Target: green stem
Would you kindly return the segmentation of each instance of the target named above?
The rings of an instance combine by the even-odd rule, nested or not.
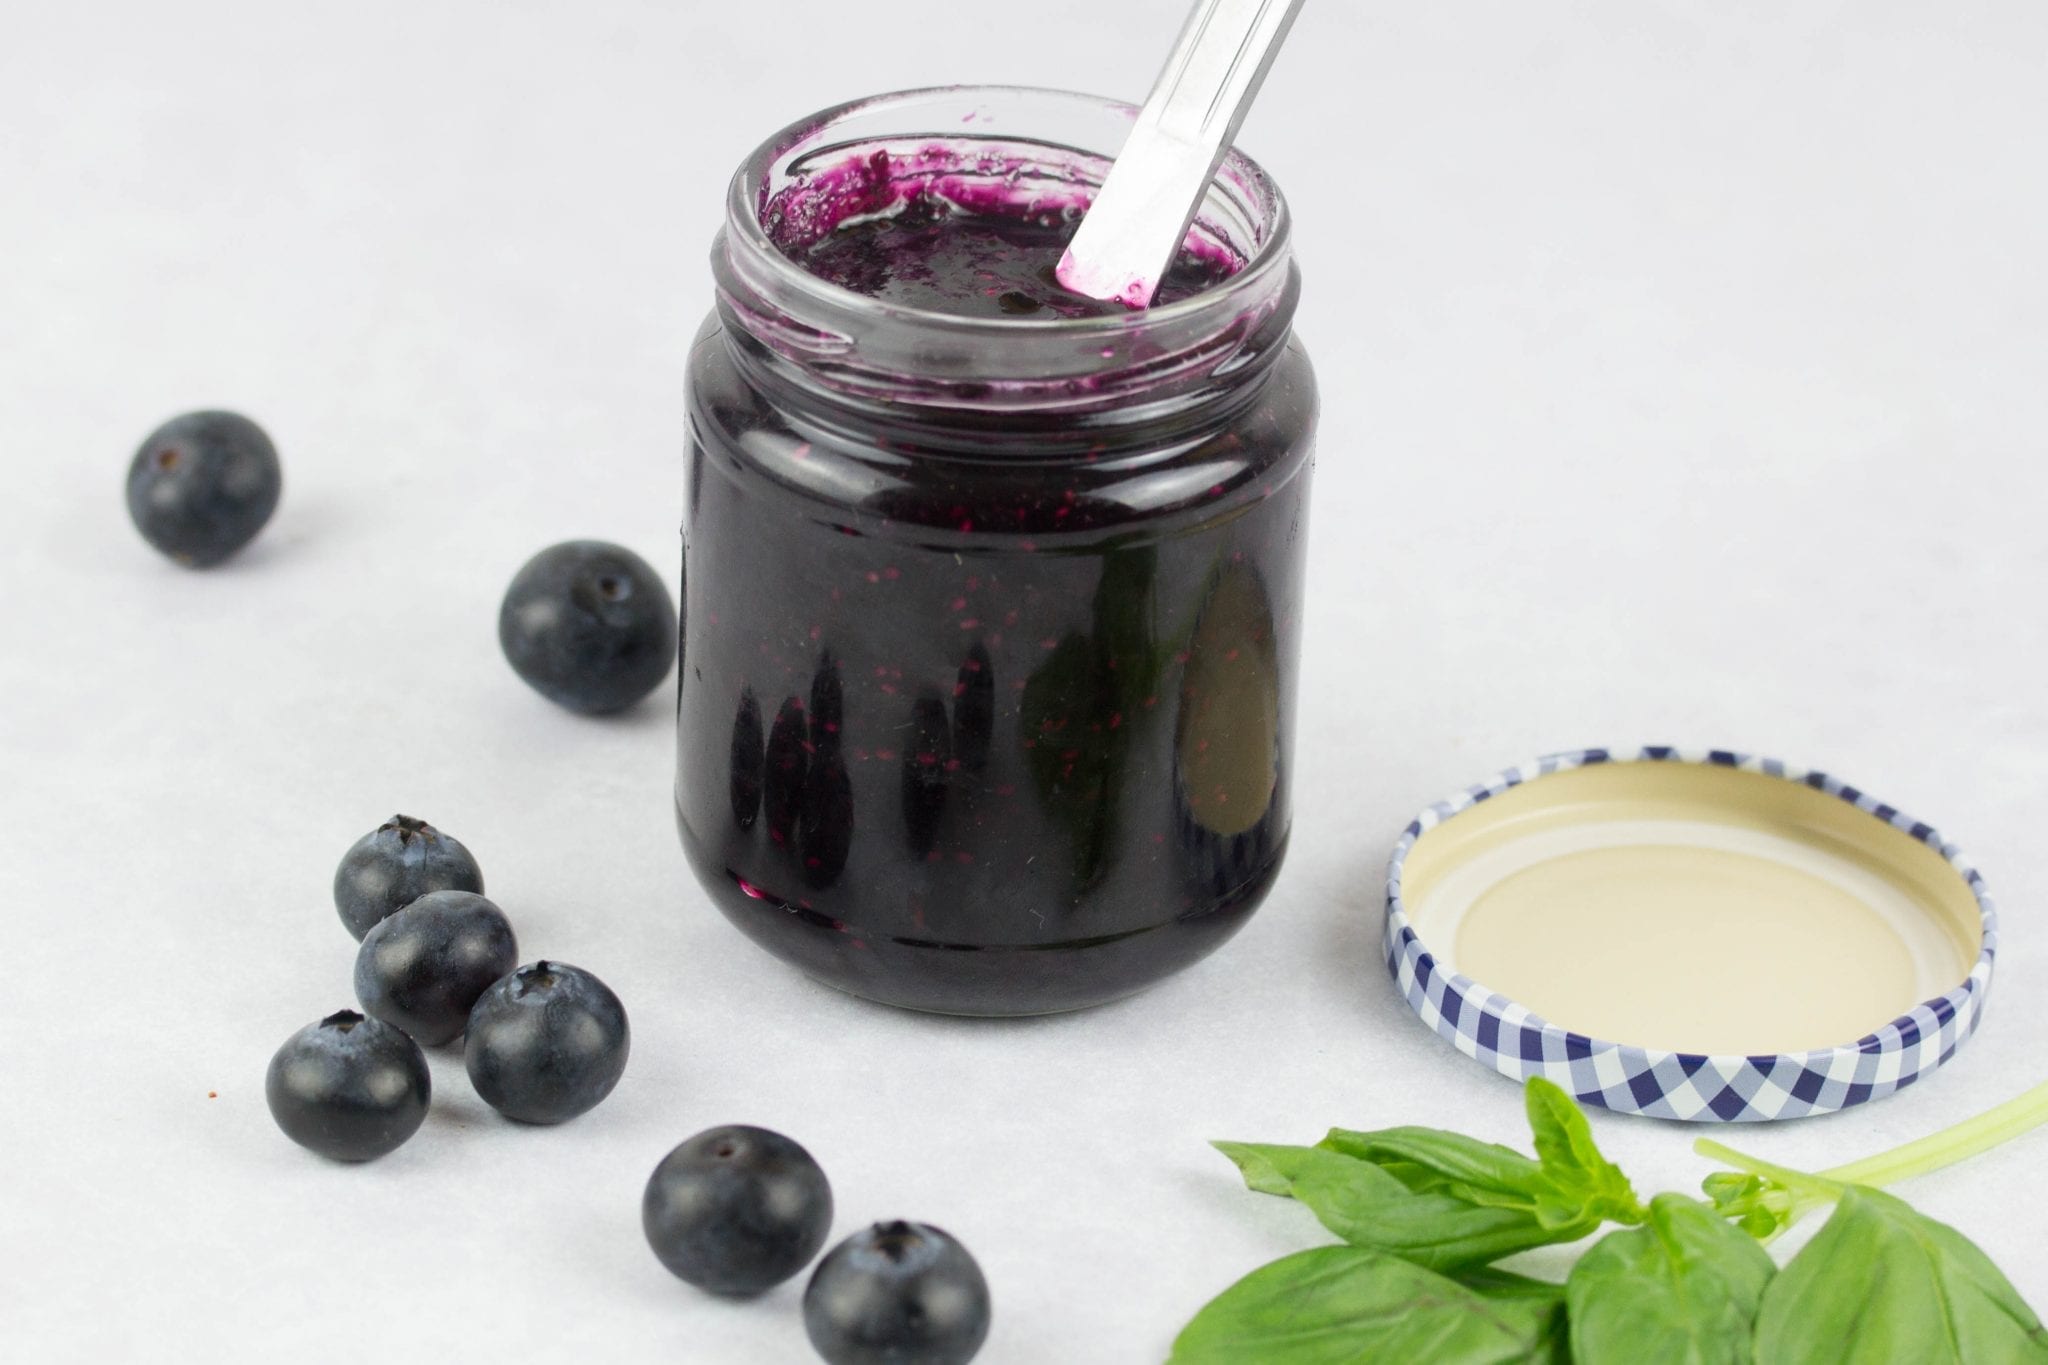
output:
[[[1811,1174],[1784,1168],[1740,1152],[1713,1139],[1699,1138],[1693,1146],[1696,1153],[1713,1158],[1730,1167],[1766,1177],[1795,1196],[1795,1203],[1830,1202],[1839,1197],[1843,1187],[1841,1182],[1825,1174]]]
[[[1994,1147],[2048,1121],[2048,1081],[2043,1083],[1982,1114],[1934,1134],[1880,1154],[1821,1172],[1822,1177],[1845,1183],[1882,1186],[1938,1170]]]
[[[1709,1138],[1696,1139],[1694,1151],[1736,1169],[1767,1177],[1793,1196],[1792,1204],[1773,1239],[1813,1209],[1834,1202],[1847,1184],[1878,1187],[1938,1170],[1982,1152],[2048,1122],[2048,1082],[2044,1082],[1992,1109],[1939,1132],[1880,1154],[1811,1174],[1780,1167],[1747,1155]]]

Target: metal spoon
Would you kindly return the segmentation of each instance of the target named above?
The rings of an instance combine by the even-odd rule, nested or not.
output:
[[[1062,286],[1089,297],[1119,300],[1133,307],[1146,307],[1177,252],[1226,148],[1234,137],[1301,5],[1303,0],[1197,0],[1192,11],[1127,140],[1063,256],[1056,273]]]

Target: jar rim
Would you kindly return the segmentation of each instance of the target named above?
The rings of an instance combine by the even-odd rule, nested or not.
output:
[[[726,201],[726,242],[720,249],[730,257],[734,238],[745,247],[747,271],[758,283],[850,319],[893,319],[915,324],[922,331],[972,339],[1028,337],[1066,341],[1108,340],[1251,308],[1278,291],[1291,265],[1291,215],[1279,188],[1262,166],[1235,146],[1227,150],[1208,193],[1227,180],[1261,210],[1254,241],[1241,245],[1242,263],[1226,277],[1185,298],[1146,308],[1073,318],[973,317],[876,299],[820,277],[783,252],[762,220],[775,164],[855,115],[965,96],[1005,97],[1067,105],[1078,111],[1114,114],[1133,121],[1139,109],[1125,101],[1048,87],[998,84],[958,84],[915,88],[868,96],[831,106],[789,124],[751,151],[730,180]],[[1115,154],[1031,137],[1026,132],[1011,132],[1008,140],[1037,142],[1107,163]],[[950,132],[929,134],[936,142],[974,135]],[[1199,210],[1191,231],[1204,225]]]

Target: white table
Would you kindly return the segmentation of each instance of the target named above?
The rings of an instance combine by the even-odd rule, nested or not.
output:
[[[334,9],[214,2],[20,8],[0,45],[1,829],[6,830],[0,1311],[13,1359],[337,1359],[371,1341],[385,1360],[589,1347],[588,1359],[801,1361],[798,1281],[749,1306],[710,1301],[668,1277],[640,1240],[640,1184],[671,1142],[718,1121],[766,1123],[808,1143],[836,1183],[840,1234],[881,1216],[935,1220],[970,1244],[994,1286],[989,1362],[1149,1361],[1211,1292],[1321,1233],[1299,1209],[1247,1193],[1203,1139],[1312,1140],[1328,1124],[1441,1123],[1520,1143],[1519,1094],[1431,1037],[1396,1000],[1376,957],[1385,852],[1415,807],[1532,752],[1591,743],[1727,744],[1828,768],[1941,825],[1977,857],[2005,909],[2005,938],[1986,1026],[1944,1073],[1865,1110],[1733,1135],[1774,1160],[1820,1167],[1922,1134],[2015,1092],[2048,1070],[2046,855],[2048,378],[2047,13],[2027,0],[1940,7],[1741,3],[1308,7],[1244,138],[1292,195],[1324,399],[1292,865],[1265,910],[1226,951],[1136,1000],[1072,1017],[998,1024],[914,1018],[838,996],[752,949],[707,906],[674,847],[667,691],[620,720],[593,724],[542,704],[503,667],[492,632],[501,588],[528,552],[574,534],[625,541],[674,573],[685,347],[710,298],[706,254],[729,170],[756,139],[813,108],[870,90],[955,80],[1036,81],[1140,97],[1178,19],[1178,0],[1036,6],[1100,42],[989,41],[1023,6],[366,3]],[[434,1113],[408,1147],[364,1169],[323,1164],[277,1134],[260,1095],[265,1060],[290,1031],[348,1002],[351,949],[327,896],[340,851],[393,810],[427,816],[473,847],[526,948],[598,969],[633,1013],[633,1064],[606,1106],[558,1131],[503,1124],[438,1055]],[[246,410],[277,436],[287,467],[284,507],[252,551],[209,574],[180,572],[141,546],[120,504],[126,459],[157,420],[207,404]],[[1904,1191],[1969,1234],[2048,1310],[2048,1132]],[[1645,1188],[1694,1185],[1693,1128],[1598,1115],[1597,1136]]]

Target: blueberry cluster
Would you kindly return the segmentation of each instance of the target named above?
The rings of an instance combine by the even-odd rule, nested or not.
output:
[[[511,921],[485,894],[482,870],[466,846],[425,821],[398,814],[356,842],[342,858],[332,885],[336,910],[359,947],[352,979],[360,1010],[340,1010],[294,1033],[271,1058],[264,1089],[273,1119],[291,1140],[334,1161],[367,1162],[401,1147],[425,1122],[432,1084],[423,1049],[462,1041],[466,1071],[479,1096],[513,1121],[558,1124],[597,1106],[620,1080],[631,1045],[626,1013],[616,995],[591,972],[550,959],[522,966]],[[817,1258],[831,1231],[834,1196],[822,1168],[801,1144],[764,1128],[728,1124],[682,1142],[654,1170],[642,1196],[642,1227],[659,1260],[678,1277],[715,1295],[754,1297],[792,1278]],[[550,700],[586,715],[618,711],[640,700],[666,677],[677,650],[676,614],[660,578],[640,557],[607,542],[576,541],[544,549],[519,571],[500,606],[499,642],[515,673]],[[974,1258],[948,1233],[930,1225],[892,1220],[851,1234],[818,1261],[802,1299],[807,1336],[829,1365],[966,1365],[983,1345],[991,1320],[989,1288]],[[189,567],[219,563],[253,539],[276,507],[282,482],[275,449],[258,426],[231,412],[197,412],[171,420],[145,440],[129,468],[128,504],[136,526],[153,546]],[[752,762],[741,772],[742,733],[735,734],[734,811],[745,827],[764,804],[778,840],[800,839],[812,885],[828,884],[845,864],[844,821],[827,818],[847,779],[837,763],[838,676],[828,658],[812,694],[811,732],[819,759],[792,758],[805,717],[792,697],[766,739],[750,692],[741,715]],[[925,795],[920,774],[906,771],[906,804]]]
[[[516,937],[504,912],[482,894],[482,873],[464,845],[425,822],[401,814],[364,837],[345,854],[335,878],[335,903],[344,924],[360,941],[353,984],[362,1012],[343,1010],[297,1032],[277,1051],[269,1067],[265,1095],[278,1126],[297,1143],[338,1161],[365,1161],[384,1155],[406,1141],[424,1121],[432,1087],[421,1046],[441,1046],[463,1038],[465,1067],[479,1095],[505,1116],[525,1123],[556,1124],[588,1111],[608,1095],[623,1073],[630,1047],[629,1021],[615,993],[585,969],[546,959],[520,967]]]
[[[642,1225],[656,1256],[674,1275],[713,1294],[756,1296],[796,1275],[818,1254],[828,1236],[834,1209],[831,1187],[821,1167],[803,1146],[778,1133],[745,1124],[709,1128],[678,1145],[655,1169],[642,1196]],[[928,1224],[893,1221],[873,1225],[846,1238],[820,1261],[802,1297],[806,1331],[817,1352],[832,1365],[965,1365],[983,1345],[991,1320],[989,1288],[975,1260],[953,1236]]]

